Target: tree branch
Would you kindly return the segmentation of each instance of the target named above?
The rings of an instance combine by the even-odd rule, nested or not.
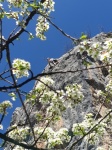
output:
[[[12,86],[8,86],[0,87],[0,91],[4,90],[5,88],[5,90],[10,89],[20,88],[21,87],[27,83],[28,83],[33,80],[38,79],[36,78],[48,75],[52,75],[62,73],[60,74],[71,73],[80,72],[84,71],[89,70],[100,68],[102,68],[108,66],[112,66],[112,64],[107,64],[109,65],[106,65],[95,67],[88,68],[82,69],[77,70],[79,69],[75,70],[73,70],[63,71],[62,70],[55,72],[50,72],[38,74],[32,77],[17,85]]]
[[[58,30],[65,36],[76,42],[80,42],[80,40],[73,37],[67,34],[60,28],[55,24],[48,18],[45,18]]]
[[[29,146],[28,144],[20,143],[17,141],[9,137],[8,137],[5,135],[1,133],[0,134],[0,138],[11,143],[12,143],[16,145],[18,145],[27,149],[36,150],[43,150],[45,149],[38,148],[32,147],[34,146]]]
[[[22,105],[26,115],[31,129],[34,139],[35,141],[35,136],[34,131],[32,127],[30,119],[25,106],[22,99],[21,95],[17,87],[16,89],[17,93]],[[10,59],[9,47],[7,47],[6,50],[7,58],[10,69],[11,76],[14,83],[14,86],[17,86],[16,83],[13,73],[11,67],[12,69],[12,65]]]

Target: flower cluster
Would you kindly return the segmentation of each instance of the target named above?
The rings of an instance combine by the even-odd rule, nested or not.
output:
[[[32,1],[32,2],[21,0],[6,0],[7,6],[8,4],[8,9],[6,11],[2,11],[1,16],[0,14],[0,18],[8,17],[6,18],[9,18],[7,19],[12,18],[16,20],[16,25],[21,27],[22,28],[26,28],[26,18],[30,15],[31,11],[35,10],[40,14],[37,19],[37,22],[35,30],[36,30],[36,37],[40,38],[41,40],[45,40],[46,38],[47,37],[43,34],[47,31],[48,31],[49,27],[49,23],[47,19],[52,11],[54,11],[54,7],[55,3],[54,0],[46,0],[41,2],[37,1]],[[0,6],[1,10],[3,10],[3,6],[0,2]],[[4,2],[3,0],[2,2]]]
[[[104,93],[106,98],[106,102],[110,102],[112,104],[111,98],[112,96],[112,79],[111,77],[108,83],[105,88],[105,92]]]
[[[65,108],[66,110],[67,105],[65,105],[66,101],[68,103],[71,103],[71,106],[74,106],[74,104],[79,102],[83,97],[82,91],[81,93],[82,87],[79,85],[75,84],[66,86],[65,89],[65,91],[61,90],[55,90],[57,91],[50,90],[50,88],[54,83],[54,81],[49,77],[42,77],[38,82],[35,87],[34,89],[28,98],[29,101],[33,101],[33,103],[37,96],[38,97],[40,102],[44,105],[46,105],[48,106],[47,111],[48,116],[52,116],[52,114],[55,114],[54,119],[56,115],[57,116],[61,115],[61,113]],[[63,145],[64,142],[69,142],[71,138],[68,134],[68,129],[66,128],[62,128],[58,131],[54,131],[52,128],[48,127],[47,128],[41,127],[34,127],[34,132],[36,137],[39,138],[39,141],[45,141],[46,147],[50,149],[53,148],[55,148],[55,146]],[[73,134],[75,135],[82,136],[88,132],[97,122],[93,119],[93,115],[91,114],[87,114],[83,122],[74,124],[72,130]],[[23,128],[18,128],[17,126],[17,128],[13,130],[9,133],[9,137],[13,138],[20,141],[20,142],[26,139],[27,136],[32,136],[32,135],[29,131],[29,127]],[[87,135],[85,138],[86,141],[89,138],[92,140],[89,142],[94,142],[98,141],[100,136],[102,136],[105,131],[105,124],[102,122],[95,127],[92,133],[89,134],[89,137]],[[101,95],[101,91],[99,91],[98,95]],[[16,147],[15,150],[19,148],[20,147]]]
[[[20,7],[22,5],[23,1],[24,0],[17,0],[19,1],[13,0],[7,0],[9,3],[15,7]]]
[[[8,19],[13,18],[13,19],[18,20],[19,19],[18,12],[9,12],[11,13],[6,12],[5,14]]]
[[[41,3],[39,3],[40,8],[39,6],[38,11],[39,11],[41,15],[38,17],[37,21],[38,23],[36,25],[36,36],[42,40],[46,40],[46,36],[44,34],[47,30],[48,32],[49,27],[49,23],[46,18],[48,18],[49,14],[50,16],[51,11],[54,11],[54,6],[55,2],[52,0],[46,0],[45,2]]]
[[[8,8],[10,8],[6,10],[8,11],[3,11],[3,15],[5,18],[5,15],[8,19],[12,18],[16,20],[16,22],[15,22],[17,26],[22,26],[20,27],[25,28],[26,27],[25,24],[25,22],[26,24],[25,19],[21,19],[27,17],[30,13],[30,9],[31,11],[29,4],[29,2],[21,0],[15,1],[17,0],[7,0]]]
[[[38,89],[42,89],[42,90],[46,88],[47,88],[46,85],[50,86],[54,84],[54,82],[51,78],[47,76],[48,77],[41,77],[41,79],[39,80],[43,82],[38,82],[35,87],[35,89],[40,90]]]
[[[52,119],[58,119],[58,117],[62,115],[62,112],[66,110],[65,101],[66,100],[62,98],[55,94],[54,94],[51,100],[50,99],[51,103],[50,101],[48,108],[47,106],[47,115],[50,116],[54,115],[54,118]]]
[[[55,2],[52,0],[44,0],[46,1],[42,4],[45,10],[48,9],[49,9],[47,13],[49,14],[51,11],[54,11],[54,6]]]
[[[80,102],[84,97],[81,90],[82,90],[82,86],[77,84],[73,84],[69,85],[65,87],[66,91],[66,92],[67,101],[68,99],[73,107],[75,104]]]
[[[15,59],[12,64],[13,70],[13,75],[14,73],[16,77],[19,78],[23,77],[24,76],[28,77],[29,75],[28,70],[31,68],[30,63],[24,60],[20,59]]]
[[[51,127],[43,128],[45,127],[34,127],[34,133],[36,138],[39,138],[40,143],[41,141],[45,141],[46,145],[46,147],[50,148],[49,149],[53,148],[58,145],[63,144],[63,142],[69,143],[67,142],[69,142],[71,138],[68,134],[68,129],[66,128],[62,128],[58,131],[54,131]],[[19,128],[16,126],[17,127],[10,132],[9,133],[8,135],[9,137],[19,141],[20,142],[21,142],[26,139],[27,136],[31,136],[32,135],[29,131],[29,127],[21,128]],[[25,150],[21,148],[23,147],[16,146],[15,149],[16,150],[18,150],[20,147],[20,150]],[[14,128],[14,126],[11,127]]]
[[[6,115],[6,109],[8,108],[12,108],[12,103],[10,101],[6,100],[1,103],[0,104],[0,112],[1,114],[5,113]]]
[[[46,32],[49,28],[49,23],[45,17],[41,16],[39,16],[37,20],[38,22],[36,25],[36,36],[42,40],[46,40],[46,35],[45,37],[44,32]]]
[[[87,40],[82,41],[79,46],[79,47],[82,52],[86,50],[90,56],[91,55],[94,59],[98,60],[97,59],[104,62],[105,63],[110,63],[108,64],[112,63],[112,41],[111,39],[107,39],[106,42],[103,43],[103,44],[100,42],[90,42],[90,41],[86,39]]]
[[[71,140],[71,136],[69,136],[68,132],[69,132],[67,128],[62,128],[58,131],[54,131],[51,127],[40,127],[36,126],[35,128],[34,126],[34,133],[36,138],[39,138],[39,142],[44,141],[46,148],[51,149],[56,147],[54,146],[59,146],[64,144],[65,142],[67,143]],[[93,118],[93,116],[90,112],[90,114],[87,114],[84,121],[81,123],[77,123],[73,125],[72,131],[75,136],[82,136],[88,132],[96,123]],[[8,136],[17,140],[20,142],[21,142],[26,139],[27,136],[32,136],[32,134],[30,132],[29,127],[21,128],[16,127],[15,129],[10,132],[9,132]],[[105,131],[105,126],[106,126],[103,122],[99,124],[94,128],[94,130],[89,135],[85,137],[85,140],[88,140],[89,138],[89,142],[93,143],[98,142],[100,137],[102,136]],[[21,147],[17,146],[16,145],[15,150],[18,150],[20,148],[20,150],[25,150],[27,149],[22,149]],[[13,125],[12,128],[14,127]]]
[[[33,103],[31,104],[35,104],[35,99],[38,97],[40,103],[44,106],[48,105],[47,106],[47,116],[51,116],[55,114],[54,119],[57,118],[62,115],[62,113],[67,107],[71,107],[74,106],[84,98],[83,94],[81,90],[82,90],[82,88],[81,86],[77,84],[69,85],[65,87],[65,91],[61,90],[55,90],[57,91],[51,90],[50,91],[50,87],[52,90],[52,86],[54,82],[50,77],[43,77],[39,80],[41,81],[37,83],[34,89],[31,93],[27,95],[27,100],[31,102]]]
[[[21,142],[26,139],[29,134],[29,130],[30,128],[29,127],[21,128],[16,127],[16,128],[9,132],[8,136],[11,138],[13,138],[13,139],[18,141]],[[15,126],[11,127],[14,128],[14,127]]]
[[[97,59],[98,58],[100,53],[102,50],[101,43],[99,42],[95,43],[97,42],[93,43],[89,42],[91,41],[85,40],[81,42],[79,47],[82,52],[85,51],[87,51],[89,55],[90,55],[95,59]]]
[[[110,38],[109,40],[105,41],[104,46],[105,49],[107,50],[111,50],[112,48],[112,39]]]
[[[112,94],[112,80],[111,78],[106,86],[106,89],[104,89],[108,92],[111,92]]]
[[[54,137],[54,133],[55,133],[52,128],[48,127],[44,130],[44,128],[42,127],[34,127],[34,132],[37,137],[39,137],[41,135],[40,139],[46,139],[46,140],[50,138],[53,138]],[[42,135],[42,133],[43,133],[43,134]]]
[[[98,122],[93,119],[93,115],[90,113],[88,114],[87,114],[83,122],[79,123],[77,123],[73,124],[73,126],[72,130],[74,135],[82,136],[88,132],[88,131]],[[85,137],[86,141],[88,138],[92,140],[88,140],[92,143],[93,141],[93,143],[98,142],[100,137],[104,134],[106,125],[105,123],[101,122],[101,123],[97,125],[91,133],[87,136]]]
[[[63,90],[59,90],[53,91],[55,90],[49,90],[52,89],[52,84],[53,86],[54,82],[50,77],[41,77],[37,83],[36,84],[34,90],[32,90],[30,94],[27,95],[27,101],[31,102],[34,106],[35,105],[37,97],[38,97],[39,102],[42,104],[43,108],[46,108],[46,117],[44,118],[46,121],[53,116],[51,122],[55,122],[59,119],[62,114],[62,112],[66,110],[66,108],[71,107],[75,105],[82,100],[83,96],[83,93],[81,92],[82,88],[81,86],[77,84],[69,85],[65,87],[65,91]],[[38,138],[41,134],[40,140],[44,140],[49,149],[53,148],[58,145],[62,145],[64,141],[69,142],[71,137],[68,134],[68,130],[67,128],[63,128],[56,132],[55,131],[54,132],[52,128],[48,127],[44,130],[44,128],[42,127],[35,127],[34,130],[35,134],[37,137]],[[42,119],[43,119],[43,117],[40,111],[38,112],[37,113],[37,119],[38,121]],[[46,107],[47,105],[47,109]]]
[[[39,137],[41,135],[40,139],[43,140],[47,141],[46,142],[46,146],[47,146],[47,144],[49,149],[53,148],[58,145],[62,145],[64,141],[65,142],[67,142],[65,143],[69,142],[71,137],[68,135],[68,129],[66,128],[62,128],[58,131],[57,132],[53,131],[53,129],[49,127],[47,127],[44,131],[44,128],[40,127],[35,127],[34,130],[36,136]]]
[[[61,139],[63,141],[69,142],[70,140],[70,136],[68,134],[68,129],[66,128],[61,128],[60,130],[55,133],[55,137],[57,137]]]
[[[97,94],[96,94],[98,98],[100,98],[104,100],[106,101],[104,102],[108,102],[112,103],[111,101],[112,93],[112,79],[110,75],[110,79],[105,87],[105,91],[97,90]]]
[[[26,149],[17,145],[16,148],[15,146],[13,150],[29,150],[27,149]]]
[[[39,2],[38,5],[38,10],[40,13],[41,14],[47,17],[49,16],[52,11],[54,11],[54,7],[55,3],[53,0],[46,0],[42,3]]]
[[[106,64],[112,64],[112,40],[110,41],[111,40],[107,40],[104,44],[103,50],[100,54],[99,56],[100,60],[104,62]],[[104,48],[105,48],[105,49],[104,50]]]

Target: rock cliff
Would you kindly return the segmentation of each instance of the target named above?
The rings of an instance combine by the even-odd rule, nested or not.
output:
[[[81,123],[84,119],[84,118],[88,113],[92,113],[96,120],[100,118],[105,116],[106,112],[112,107],[111,102],[107,103],[105,101],[102,105],[102,101],[98,99],[96,92],[99,90],[105,91],[105,87],[109,79],[108,68],[106,67],[99,68],[101,64],[102,66],[102,62],[97,59],[95,59],[90,55],[84,51],[81,50],[81,42],[80,44],[76,46],[58,59],[58,63],[57,63],[51,67],[48,64],[42,73],[49,73],[49,75],[55,82],[53,86],[53,89],[64,89],[67,84],[71,84],[76,83],[81,85],[83,89],[83,91],[84,97],[82,101],[72,108],[68,107],[64,113],[63,113],[60,121],[52,127],[56,130],[58,130],[63,127],[66,127],[70,132],[71,134],[72,127],[74,123]],[[100,146],[106,150],[110,150],[110,146],[112,146],[112,135],[109,130],[107,130],[106,135],[102,137],[102,139],[95,144],[88,144],[88,141],[83,140],[83,139],[78,142],[72,149],[75,150],[95,150]],[[11,124],[12,125],[16,123],[20,126],[26,123],[27,119],[22,107],[20,108],[16,108],[16,109],[12,117]],[[37,121],[35,118],[36,111],[40,109],[42,107],[40,103],[37,102],[37,105],[32,106],[29,102],[25,102],[26,109],[29,115],[31,122],[33,128],[37,123]],[[101,33],[92,38],[87,40],[90,45],[91,45],[98,42],[102,44],[107,40],[111,39],[112,35],[111,33],[105,34],[106,33]],[[79,139],[76,135],[76,137],[74,136],[69,144],[64,147],[61,147],[61,149],[65,149],[63,148],[69,149],[73,142]],[[85,60],[89,62],[90,64],[89,66],[85,65],[84,62]],[[50,72],[59,72],[54,74],[50,74]],[[11,150],[10,149],[7,144],[7,150]],[[35,85],[38,83],[36,81]],[[92,69],[87,69],[90,68]]]

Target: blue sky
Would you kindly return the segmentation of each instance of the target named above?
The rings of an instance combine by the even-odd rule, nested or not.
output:
[[[61,0],[57,0],[55,6],[55,10],[56,11],[51,14],[52,20],[55,24],[65,31],[68,34],[72,36],[77,38],[81,36],[81,32],[85,32],[90,33],[91,37],[101,32],[102,31],[107,32],[112,31],[112,0]],[[40,41],[42,40],[36,38],[31,41],[28,41],[28,36],[25,32],[20,38],[20,40],[14,42],[14,46],[10,44],[10,49],[12,61],[15,58],[19,58],[24,59],[31,62],[31,68],[35,75],[38,73],[41,73],[44,68],[47,64],[46,58],[48,57],[52,57],[57,58],[67,52],[72,45],[72,43],[68,38],[64,36],[51,25],[50,26],[50,30],[46,33],[47,39],[46,41]],[[7,20],[3,20],[3,34],[7,39],[8,35],[15,26],[13,22],[14,21]],[[17,101],[13,103],[14,105],[13,110],[9,112],[9,113],[3,123],[4,127],[4,131],[6,129],[10,122],[12,112],[16,107],[21,106],[21,105],[18,99]],[[35,32],[35,23],[36,17],[34,17],[28,27],[31,32],[32,30],[34,34]],[[34,84],[34,82],[28,84],[28,85],[23,87],[23,90],[27,91],[31,90]],[[6,65],[5,56],[5,51],[4,53],[4,57],[0,65],[0,70],[1,72],[4,68],[5,63]],[[1,101],[5,100],[10,98],[5,94],[1,94]],[[3,86],[3,83],[1,81],[0,86]]]

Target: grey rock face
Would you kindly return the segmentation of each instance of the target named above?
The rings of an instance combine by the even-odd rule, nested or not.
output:
[[[81,84],[83,88],[84,99],[73,108],[69,108],[64,112],[62,116],[63,122],[63,127],[64,127],[68,128],[71,132],[72,126],[75,123],[79,123],[83,121],[86,114],[89,113],[93,113],[95,117],[98,112],[97,106],[99,103],[94,95],[96,90],[105,90],[105,85],[108,80],[108,70],[105,68],[99,69],[101,68],[97,68],[100,64],[99,62],[94,60],[90,55],[88,59],[91,63],[90,68],[95,68],[96,66],[96,69],[87,69],[83,62],[81,58],[82,53],[78,54],[79,50],[80,44],[79,45],[75,47],[71,50],[58,59],[58,64],[49,69],[49,65],[47,65],[43,72],[49,73],[50,72],[67,72],[65,73],[57,73],[49,76],[55,81],[55,83],[53,87],[55,89],[64,89],[64,88],[67,84],[71,84],[76,83]],[[25,113],[24,112],[22,108],[17,108],[14,113],[12,117],[11,126],[15,123],[19,124],[23,124],[27,122]],[[39,105],[32,107],[29,103],[25,103],[25,105],[31,120],[32,126],[34,126],[37,122],[35,118],[35,113],[38,108],[39,110]],[[72,149],[77,150],[95,150],[97,146],[101,144],[99,142],[98,145],[87,145],[87,141],[82,140]],[[106,34],[102,33],[89,40],[92,43],[99,42],[103,43],[111,34]],[[68,150],[72,142],[78,139],[76,138],[78,137],[74,137],[71,142],[68,146]],[[103,117],[101,113],[99,113],[99,117]],[[105,108],[108,109],[108,107]]]

